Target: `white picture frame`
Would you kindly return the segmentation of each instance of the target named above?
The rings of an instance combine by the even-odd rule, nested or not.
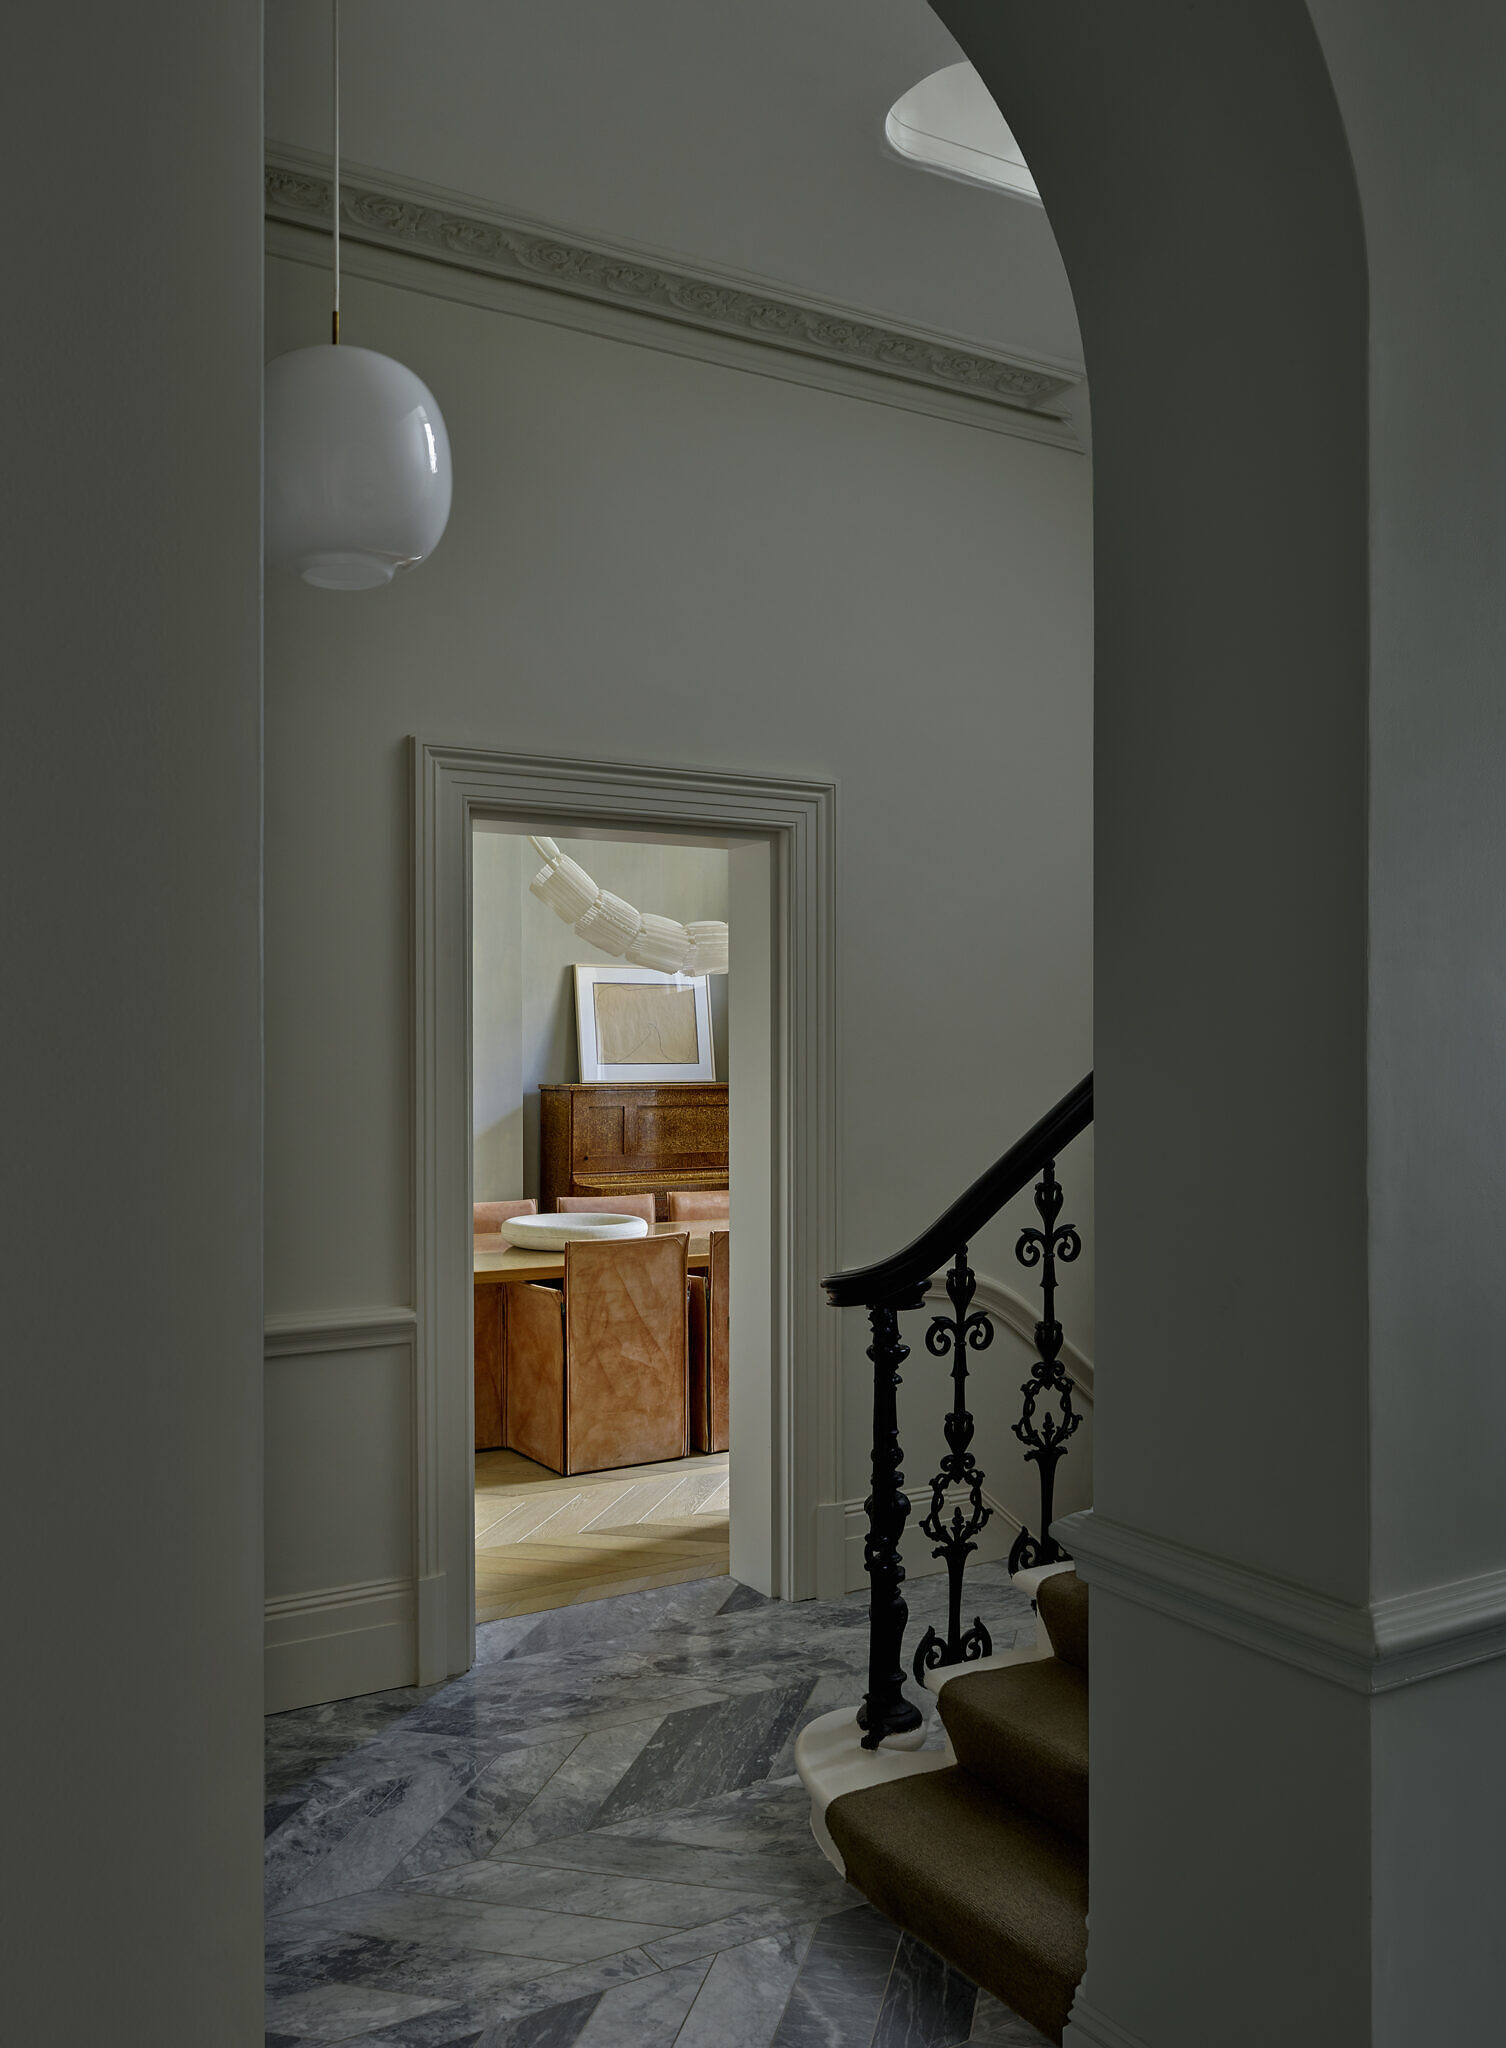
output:
[[[574,968],[580,1081],[634,1083],[716,1080],[708,976],[675,974],[633,966],[575,964]]]

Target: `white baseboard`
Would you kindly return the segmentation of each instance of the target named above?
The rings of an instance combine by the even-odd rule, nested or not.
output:
[[[868,1519],[861,1499],[825,1504],[820,1511],[822,1519],[818,1526],[818,1550],[833,1545],[835,1530],[840,1530],[842,1582],[840,1592],[862,1590],[868,1583],[863,1561]],[[900,1546],[907,1577],[913,1579],[942,1573],[945,1564],[933,1556],[934,1544],[919,1528],[919,1521],[929,1508],[929,1487],[911,1494],[912,1508]],[[1001,1561],[1007,1557],[1022,1523],[989,1494],[985,1488],[984,1501],[993,1513],[968,1564]],[[968,1504],[967,1489],[955,1486],[947,1495],[947,1508]]]
[[[413,1684],[417,1673],[417,1597],[411,1580],[383,1580],[267,1600],[265,1612],[265,1711],[270,1713]]]
[[[1079,1992],[1074,2001],[1063,2039],[1063,2048],[1149,2048],[1147,2044],[1092,2007]]]

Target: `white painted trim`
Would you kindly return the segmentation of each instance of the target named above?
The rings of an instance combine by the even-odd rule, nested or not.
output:
[[[1506,1570],[1498,1570],[1362,1605],[1348,1603],[1114,1521],[1087,1510],[1054,1521],[1051,1532],[1071,1551],[1082,1579],[1162,1614],[1365,1694],[1381,1693],[1506,1654]]]
[[[471,1016],[468,939],[471,823],[475,816],[684,831],[766,841],[773,847],[774,1048],[770,1268],[772,1308],[771,1527],[772,1591],[803,1598],[815,1591],[815,1502],[834,1493],[838,1466],[839,1324],[824,1304],[819,1283],[834,1268],[837,1241],[835,791],[830,784],[697,769],[559,759],[412,740],[414,870],[413,896],[416,1570],[443,1608],[442,1627],[424,1611],[422,1682],[468,1668],[474,1653],[474,1579],[471,1297]]]
[[[972,1306],[985,1312],[1034,1352],[1039,1307],[998,1279],[981,1273],[975,1275],[976,1288]],[[1096,1372],[1093,1363],[1069,1340],[1063,1340],[1060,1356],[1076,1391],[1087,1405],[1093,1405]],[[943,1276],[937,1276],[926,1289],[925,1301],[946,1310],[950,1309]]]
[[[1063,2039],[1063,2048],[1149,2048],[1146,2043],[1091,2006],[1079,1991],[1075,1997]]]
[[[407,1306],[367,1306],[358,1308],[271,1315],[264,1322],[264,1357],[310,1356],[334,1351],[383,1348],[395,1344],[413,1345],[416,1332],[416,1311]]]
[[[985,1657],[949,1666],[936,1667],[925,1672],[922,1682],[926,1689],[938,1696],[947,1685],[956,1680],[993,1671],[1018,1667],[1031,1662],[1048,1660],[1053,1654],[1048,1637],[1037,1615],[1035,1639],[1030,1643],[1013,1646]]]
[[[860,1591],[868,1582],[862,1561],[867,1532],[867,1518],[864,1500],[855,1498],[823,1505],[823,1514],[840,1519],[843,1582],[840,1592]],[[929,1508],[930,1490],[928,1483],[910,1490],[912,1506],[899,1546],[908,1579],[940,1574],[946,1567],[932,1556],[934,1546],[918,1525]],[[979,1563],[996,1562],[1006,1558],[1023,1523],[984,1487],[983,1499],[993,1513],[981,1536],[972,1560]],[[967,1488],[955,1485],[946,1492],[947,1511],[959,1505],[966,1509],[969,1498]]]
[[[389,1578],[319,1589],[301,1593],[266,1598],[264,1611],[267,1621],[290,1622],[323,1615],[332,1608],[354,1606],[395,1596],[412,1596],[412,1580],[404,1578]]]
[[[889,324],[862,310],[811,301],[764,280],[710,272],[646,249],[584,241],[574,232],[502,215],[480,201],[377,171],[342,166],[342,268],[348,273],[632,342],[1081,451],[1068,405],[1084,374],[1080,365],[996,350],[964,338]],[[325,162],[284,148],[265,168],[268,253],[326,266],[330,189]]]
[[[409,1579],[384,1579],[268,1599],[265,1604],[265,1712],[272,1713],[411,1683],[415,1664],[415,1587]]]
[[[828,1805],[846,1793],[951,1767],[957,1761],[948,1741],[942,1749],[925,1751],[914,1748],[912,1738],[904,1738],[906,1746],[886,1741],[874,1750],[863,1748],[855,1705],[838,1708],[814,1719],[798,1735],[795,1748],[796,1770],[811,1802],[810,1825],[817,1844],[833,1867],[845,1877],[845,1866],[823,1819]]]

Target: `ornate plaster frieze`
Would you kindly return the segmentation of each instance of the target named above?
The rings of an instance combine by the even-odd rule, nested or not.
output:
[[[477,272],[640,312],[671,321],[1055,420],[1065,417],[1060,401],[1080,379],[1055,368],[981,352],[945,339],[881,326],[854,315],[716,279],[479,211],[397,182],[344,171],[341,184],[341,236],[423,256]],[[266,164],[266,212],[274,219],[304,226],[325,225],[331,218],[331,181],[319,168],[281,157]]]

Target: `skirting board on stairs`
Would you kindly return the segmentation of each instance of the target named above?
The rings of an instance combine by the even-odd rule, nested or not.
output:
[[[1063,2039],[1063,2048],[1150,2048],[1148,2044],[1093,2008],[1079,1992],[1075,1999]]]
[[[819,1522],[818,1539],[823,1553],[840,1551],[842,1576],[841,1588],[823,1586],[823,1597],[838,1597],[840,1593],[861,1590],[868,1584],[863,1562],[867,1520],[863,1500],[823,1503],[817,1510]],[[945,1566],[934,1558],[934,1545],[919,1527],[920,1518],[929,1508],[929,1487],[913,1496],[914,1505],[901,1542],[901,1554],[908,1579],[941,1573]],[[980,1536],[973,1562],[986,1563],[1006,1559],[1022,1524],[985,1490],[984,1501],[992,1511],[991,1520]],[[958,1486],[947,1491],[947,1512],[959,1505],[968,1510],[968,1489]]]
[[[973,1308],[985,1310],[997,1327],[1014,1336],[1034,1354],[1039,1304],[1028,1301],[1023,1295],[991,1275],[976,1272]],[[1064,1338],[1058,1355],[1069,1376],[1079,1403],[1093,1404],[1096,1384],[1094,1363],[1068,1338]],[[950,1308],[943,1275],[936,1277],[927,1288],[926,1302],[946,1312]]]

